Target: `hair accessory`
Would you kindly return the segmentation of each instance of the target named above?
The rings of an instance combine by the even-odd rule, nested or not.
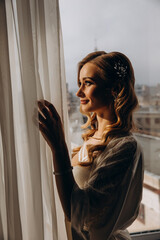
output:
[[[71,166],[69,166],[71,167],[66,170],[61,172],[53,172],[54,175],[64,175],[72,171],[73,167]]]
[[[127,73],[127,66],[124,66],[122,62],[121,61],[117,61],[119,62],[115,63],[114,68],[116,71],[117,76],[118,74],[119,79],[122,79],[122,81],[125,77]]]

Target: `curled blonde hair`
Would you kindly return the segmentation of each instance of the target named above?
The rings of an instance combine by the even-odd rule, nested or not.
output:
[[[89,162],[86,164],[90,164],[94,160],[95,154],[97,157],[97,152],[101,153],[104,149],[108,143],[113,137],[121,135],[128,133],[132,130],[134,125],[133,120],[133,112],[138,105],[138,101],[135,93],[134,86],[135,82],[134,71],[131,63],[127,56],[119,52],[113,52],[107,53],[103,51],[99,51],[88,54],[78,65],[78,83],[79,79],[80,72],[82,68],[85,64],[89,62],[93,64],[98,67],[97,69],[98,80],[103,83],[105,88],[110,90],[110,102],[114,110],[115,117],[115,121],[111,125],[107,125],[103,133],[102,139],[102,143],[97,145],[88,145],[88,149]],[[97,129],[97,122],[96,113],[85,113],[80,109],[81,113],[88,118],[87,122],[82,126],[83,129],[87,129],[82,135],[83,140],[86,141],[93,136]],[[79,151],[81,147],[73,148],[73,156]]]

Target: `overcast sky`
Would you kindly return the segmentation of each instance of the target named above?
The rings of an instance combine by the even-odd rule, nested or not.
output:
[[[154,85],[160,82],[160,0],[59,0],[64,48],[66,75],[67,82],[69,83],[69,89],[73,89],[77,88],[76,82],[77,74],[77,63],[90,52],[94,51],[95,45],[97,46],[98,50],[103,50],[107,52],[114,51],[119,51],[127,55],[130,59],[133,65],[135,71],[136,83],[151,85]]]

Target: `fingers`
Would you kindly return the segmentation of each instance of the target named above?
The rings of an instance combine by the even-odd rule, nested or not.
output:
[[[60,117],[56,109],[51,103],[46,100],[41,100],[39,101],[38,102],[38,106],[41,112],[44,116],[44,117],[50,119],[48,118],[53,118],[54,120],[62,122],[61,121]]]
[[[64,134],[62,125],[60,117],[54,106],[49,102],[45,100],[41,100],[39,101],[38,102],[38,113],[37,117],[39,128],[40,131],[43,136],[49,145],[52,149],[56,146],[58,146],[59,143],[64,141]]]
[[[51,137],[49,133],[47,127],[46,129],[45,125],[43,125],[40,121],[39,124],[39,129],[42,135],[48,144],[53,147],[54,143],[53,138],[51,141]]]
[[[46,100],[44,100],[45,105],[46,105],[52,114],[52,115],[56,120],[60,120],[59,114],[58,113],[54,106],[49,102]]]
[[[45,134],[46,137],[48,134],[48,132],[45,126],[42,122],[39,121],[39,128],[42,134]]]
[[[46,118],[50,119],[51,117],[49,112],[43,101],[38,101],[38,105],[39,109],[38,110],[40,115],[44,117],[42,118],[48,119]]]
[[[40,114],[42,113],[37,112],[37,108],[36,110],[35,108],[34,113],[32,117],[32,120],[36,127],[38,127],[40,130],[40,124],[45,126],[45,123],[46,119]]]
[[[55,149],[53,148],[57,145],[56,144],[58,141],[57,137],[54,135],[52,133],[51,128],[50,130],[46,124],[42,122],[44,120],[44,118],[41,122],[39,118],[39,129],[42,135],[48,144],[51,148],[51,149]]]
[[[38,114],[39,122],[41,122],[46,128],[51,130],[51,129],[55,132],[57,132],[58,129],[60,125],[61,127],[61,121],[59,116],[57,112],[53,106],[52,104],[47,101],[43,100],[39,101],[38,102]],[[55,114],[52,113],[54,112]]]
[[[42,115],[40,112],[38,114],[39,122],[45,124],[46,120]]]

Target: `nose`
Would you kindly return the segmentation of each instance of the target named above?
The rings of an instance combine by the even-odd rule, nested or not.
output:
[[[79,97],[84,97],[85,95],[82,89],[82,86],[81,86],[76,93],[76,96]]]

